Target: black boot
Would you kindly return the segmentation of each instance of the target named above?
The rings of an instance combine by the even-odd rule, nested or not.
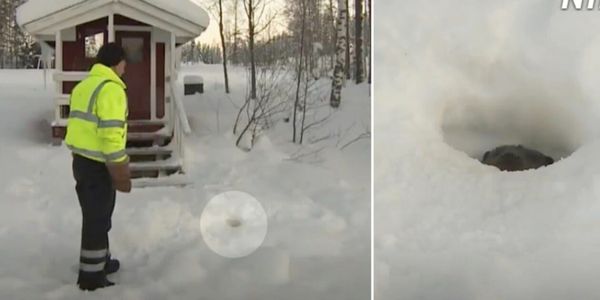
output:
[[[104,282],[98,283],[87,283],[89,282],[81,283],[80,282],[79,287],[81,290],[88,291],[93,291],[99,288],[102,288],[112,286],[116,284],[106,279]]]
[[[78,285],[81,290],[88,291],[93,291],[97,289],[112,286],[116,284],[106,279],[106,275],[102,272],[97,273],[93,274],[82,272],[80,273],[78,281]]]
[[[106,263],[105,266],[105,274],[111,274],[117,272],[120,268],[120,263],[118,259],[114,259],[108,258]]]

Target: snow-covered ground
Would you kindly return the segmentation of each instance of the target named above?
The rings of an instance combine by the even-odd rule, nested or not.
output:
[[[108,277],[117,282],[117,286],[85,294],[76,288],[81,218],[71,173],[71,158],[66,148],[50,146],[48,119],[52,118],[52,87],[44,90],[42,71],[18,70],[0,70],[0,123],[2,142],[0,149],[0,257],[0,299],[7,299],[352,299],[369,299],[370,292],[370,139],[359,140],[340,151],[341,147],[370,125],[369,85],[350,85],[345,89],[343,106],[324,127],[312,133],[316,137],[321,134],[334,133],[330,139],[313,145],[318,151],[308,159],[289,159],[299,151],[305,151],[290,143],[291,129],[289,124],[281,123],[261,137],[253,151],[245,152],[236,148],[231,130],[236,111],[245,89],[245,70],[234,67],[231,76],[233,93],[226,98],[222,91],[222,75],[220,66],[199,65],[184,67],[183,74],[196,73],[204,76],[206,94],[185,97],[185,103],[194,133],[186,139],[186,157],[193,185],[183,188],[151,188],[134,190],[131,194],[118,196],[111,234],[111,252],[122,261],[122,271]],[[269,225],[265,243],[256,252],[245,258],[229,259],[212,252],[203,241],[200,231],[200,215],[211,197],[230,190],[245,191],[258,199],[267,212]]]
[[[508,299],[600,299],[600,192],[599,134],[600,106],[600,37],[595,29],[600,24],[599,11],[560,11],[560,1],[532,0],[443,0],[439,1],[391,1],[383,7],[376,3],[375,174],[375,293],[377,299],[470,300]],[[551,155],[559,162],[543,169],[512,173],[501,172],[477,161],[485,151],[500,145],[520,143]]]

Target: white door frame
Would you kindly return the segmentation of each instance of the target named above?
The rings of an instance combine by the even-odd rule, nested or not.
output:
[[[151,120],[157,120],[157,97],[156,93],[157,89],[157,72],[156,49],[156,40],[155,36],[154,31],[151,31],[151,40],[150,38],[151,46],[150,44],[151,50],[151,57],[150,61],[151,65],[151,83],[150,81],[151,89],[150,94],[151,100],[150,98],[151,104],[150,102],[151,108]]]

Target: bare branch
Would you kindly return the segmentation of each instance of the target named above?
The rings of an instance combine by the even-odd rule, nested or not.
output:
[[[363,139],[367,139],[371,137],[371,135],[370,131],[368,132],[366,132],[362,133],[344,145],[339,149],[343,151],[346,147],[347,147],[358,141]]]

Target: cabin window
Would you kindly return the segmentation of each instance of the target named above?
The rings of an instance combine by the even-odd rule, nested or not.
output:
[[[127,64],[133,64],[142,62],[144,58],[144,53],[143,49],[144,43],[144,39],[139,37],[127,37],[122,39],[122,46],[125,51],[127,59]]]
[[[98,55],[99,49],[103,46],[104,42],[104,33],[102,32],[100,33],[99,33],[88,36],[85,37],[85,54],[86,58],[94,58]]]

